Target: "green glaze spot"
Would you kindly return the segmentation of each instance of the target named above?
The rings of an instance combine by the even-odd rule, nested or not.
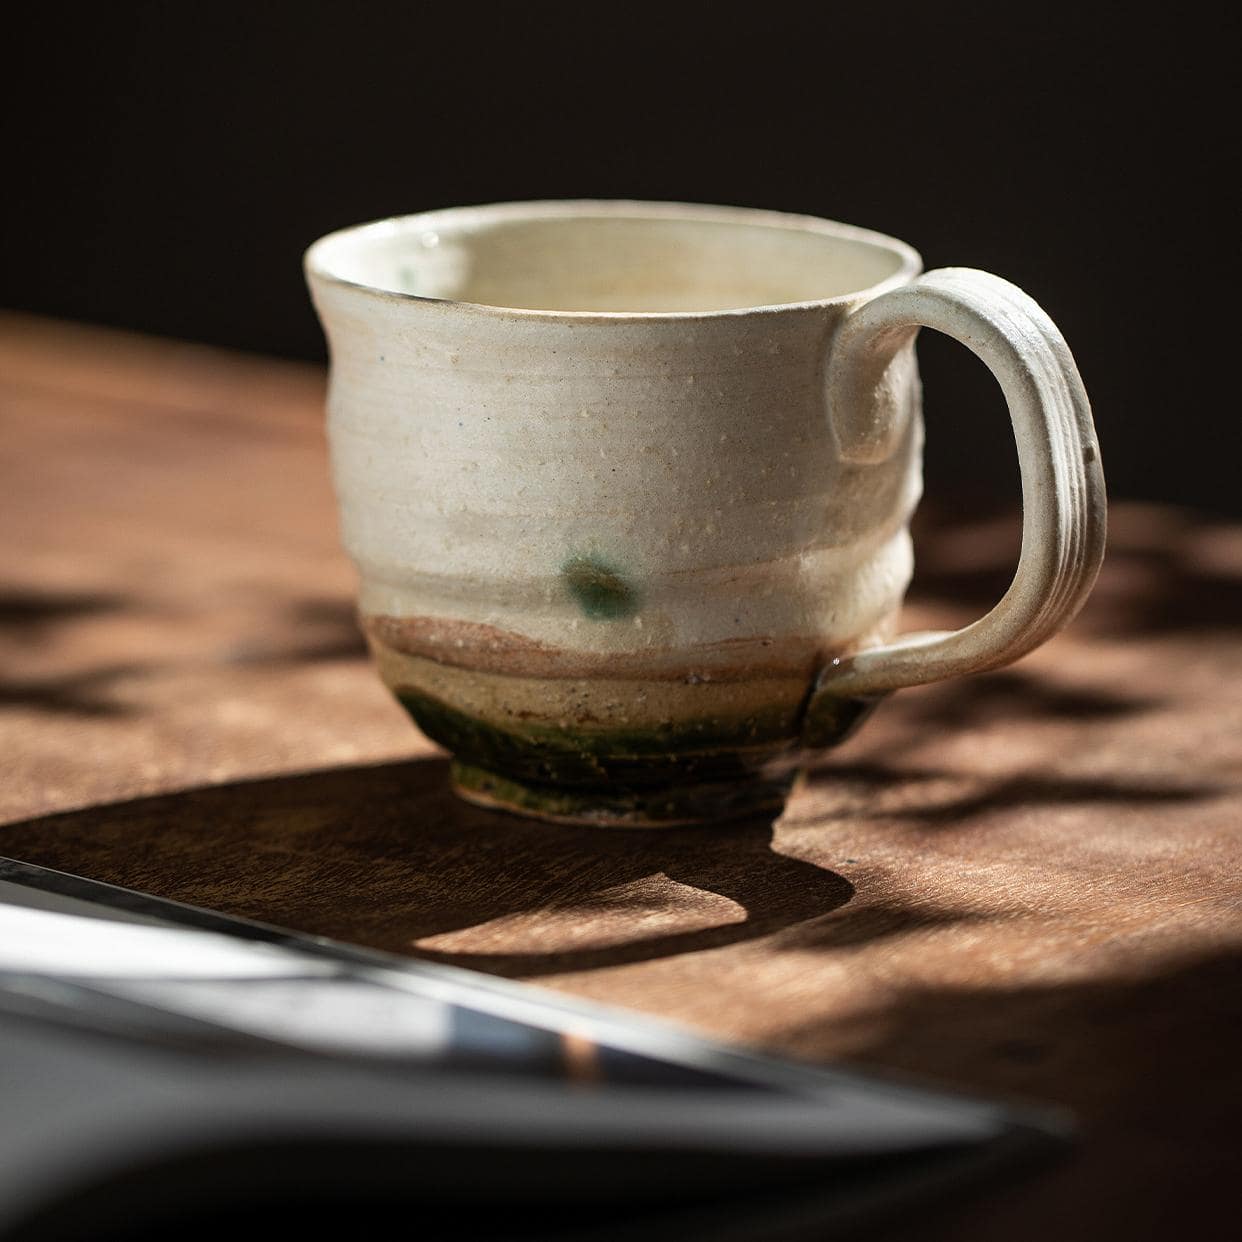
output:
[[[639,592],[616,568],[593,556],[575,556],[566,561],[561,570],[561,577],[586,617],[596,620],[612,620],[630,617],[638,610]]]

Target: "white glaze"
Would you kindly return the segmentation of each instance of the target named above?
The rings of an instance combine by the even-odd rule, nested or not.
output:
[[[749,293],[778,294],[768,267],[773,253],[795,248],[820,255],[819,283],[833,295],[811,304],[704,313],[553,313],[435,300],[356,287],[331,276],[463,293],[445,274],[479,265],[460,256],[493,209],[431,213],[329,237],[307,256],[312,289],[332,347],[330,434],[344,540],[361,571],[363,612],[462,618],[579,652],[674,651],[744,637],[814,636],[834,651],[873,631],[898,608],[912,568],[906,524],[919,492],[917,382],[908,376],[902,441],[880,462],[846,462],[837,450],[824,410],[823,369],[833,332],[848,308],[915,275],[918,256],[899,243],[821,221],[729,209],[619,204],[535,204],[498,210],[502,217],[618,221],[619,245],[655,229],[648,246],[664,256],[700,228],[727,225],[731,262],[768,279],[726,290],[726,303]],[[560,580],[564,562],[575,555],[596,555],[624,572],[642,593],[640,610],[620,623],[586,620]],[[630,267],[616,306],[694,304],[691,262],[675,272],[651,263]],[[537,262],[521,248],[507,257],[494,242],[486,249],[503,274],[475,281],[492,290],[520,289]],[[807,271],[785,260],[793,296],[817,287]],[[721,301],[720,283],[704,280],[703,301]],[[837,287],[868,276],[873,285],[841,295]],[[565,300],[602,302],[570,286]],[[609,255],[611,234],[601,231],[593,243]],[[730,258],[711,237],[712,262]],[[556,251],[558,236],[549,232],[543,250]],[[552,299],[546,279],[536,301]]]

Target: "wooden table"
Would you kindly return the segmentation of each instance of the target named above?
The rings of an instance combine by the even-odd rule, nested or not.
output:
[[[640,835],[551,828],[464,807],[445,791],[445,760],[420,739],[369,671],[351,611],[352,572],[337,546],[321,428],[320,370],[19,317],[0,318],[0,823],[0,853],[312,932],[499,973],[664,1016],[797,1058],[845,1059],[1071,1107],[1085,1125],[1081,1150],[1060,1167],[920,1217],[920,1236],[947,1239],[1142,1238],[1177,1231],[1221,1208],[1236,1222],[1242,997],[1239,839],[1242,834],[1242,528],[1152,506],[1117,506],[1109,562],[1090,607],[1071,631],[1009,671],[895,696],[861,734],[814,771],[778,824]],[[956,624],[980,612],[1006,585],[1018,538],[1013,515],[967,520],[924,521],[911,625]]]

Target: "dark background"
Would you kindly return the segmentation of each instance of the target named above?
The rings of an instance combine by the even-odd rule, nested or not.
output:
[[[1057,320],[1072,345],[1094,402],[1112,494],[1240,512],[1232,370],[1237,349],[1223,294],[1236,243],[1220,231],[1224,177],[1236,159],[1233,28],[1189,6],[1140,22],[1141,6],[1009,14],[1006,6],[779,5],[442,5],[359,3],[44,6],[9,17],[1,305],[298,358],[322,358],[322,342],[301,282],[300,252],[323,231],[372,218],[447,205],[543,197],[630,197],[744,204],[820,214],[893,233],[920,248],[928,265],[972,265],[996,271],[1029,290]],[[1016,495],[1012,445],[993,381],[965,351],[927,332],[920,347],[927,391],[929,493],[944,502],[998,502]]]

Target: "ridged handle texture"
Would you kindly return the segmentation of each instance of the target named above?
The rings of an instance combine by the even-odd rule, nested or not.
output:
[[[851,312],[836,337],[827,369],[827,408],[843,457],[855,461],[883,461],[901,436],[905,405],[901,400],[918,328],[929,326],[968,346],[993,371],[1007,400],[1018,451],[1023,503],[1022,547],[1015,575],[1005,595],[984,617],[957,631],[905,635],[888,644],[834,662],[822,672],[805,717],[804,741],[811,746],[830,723],[839,720],[843,700],[865,700],[899,688],[993,668],[1011,662],[1048,639],[1078,612],[1096,579],[1103,556],[1106,528],[1106,494],[1089,402],[1067,343],[1045,312],[1019,288],[997,277],[974,269],[948,268],[928,273],[907,286],[882,294]]]

